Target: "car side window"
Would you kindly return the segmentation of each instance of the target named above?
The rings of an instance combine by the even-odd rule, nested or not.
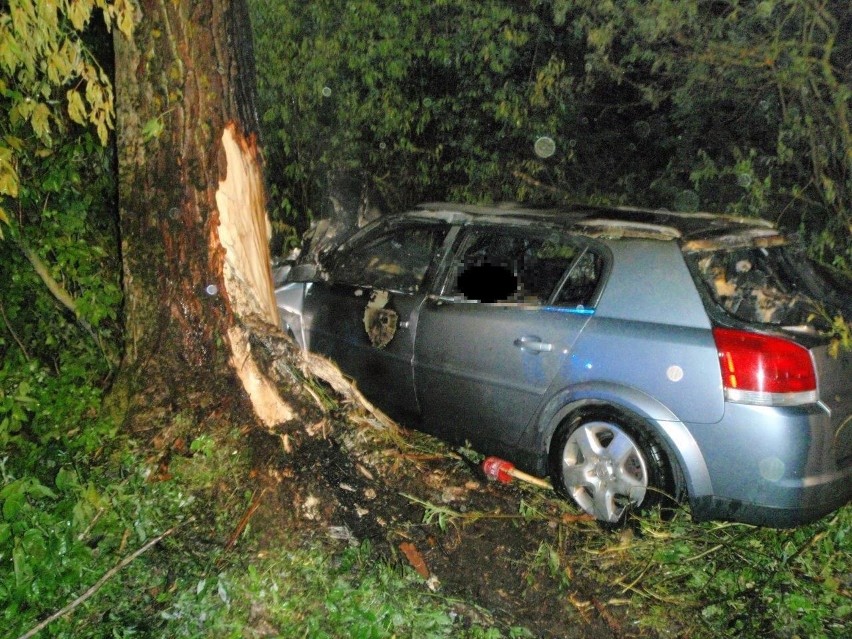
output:
[[[432,260],[445,238],[448,228],[446,224],[424,223],[381,230],[355,247],[336,262],[332,268],[331,277],[333,281],[362,286],[406,292],[417,292],[422,285]]]
[[[588,307],[591,303],[596,292],[603,272],[604,260],[600,254],[592,249],[588,249],[579,257],[569,272],[553,303],[557,306],[574,307]]]
[[[476,229],[469,232],[462,240],[458,259],[452,270],[444,293],[451,296],[460,296],[468,300],[489,303],[499,302],[503,303],[544,304],[548,302],[567,269],[581,252],[581,248],[557,235],[533,234],[503,229]]]

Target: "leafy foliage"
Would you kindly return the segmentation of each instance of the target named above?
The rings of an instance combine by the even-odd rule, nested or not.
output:
[[[0,111],[3,115],[0,126],[0,222],[9,223],[8,200],[16,198],[21,184],[17,163],[21,154],[27,151],[32,154],[48,153],[56,141],[64,142],[69,122],[93,125],[102,144],[106,145],[113,122],[113,96],[109,77],[81,36],[96,10],[108,29],[115,25],[125,34],[131,33],[133,10],[130,0],[85,0],[50,2],[31,0],[9,0],[0,12]]]
[[[98,12],[107,28],[117,24],[124,33],[130,32],[132,8],[127,1],[38,2],[11,0],[0,13],[0,110],[6,117],[0,118],[0,237],[7,235],[0,246],[0,354],[16,357],[59,371],[66,362],[78,367],[81,361],[97,364],[90,379],[95,379],[117,362],[117,333],[120,293],[112,154],[105,147],[112,124],[112,90],[107,71],[99,64],[96,54],[105,57],[104,43],[109,43],[107,32],[92,27],[91,16]],[[77,124],[90,124],[97,134],[97,138]],[[89,351],[100,352],[101,358],[89,359]]]
[[[114,206],[112,154],[105,147],[112,122],[112,91],[108,77],[93,53],[105,39],[94,31],[80,37],[96,10],[109,25],[118,22],[122,31],[130,28],[128,2],[38,2],[11,0],[0,11],[0,159],[0,413],[0,602],[4,631],[24,630],[42,615],[60,607],[110,566],[139,517],[137,491],[144,480],[119,465],[109,472],[94,463],[117,430],[108,420],[98,418],[104,381],[116,361],[121,297]],[[92,125],[96,136],[79,124]]]
[[[633,0],[619,3],[576,2],[575,19],[587,29],[589,78],[631,84],[667,123],[666,143],[674,142],[655,188],[659,190],[689,184],[697,197],[690,197],[704,207],[766,217],[809,233],[817,256],[849,268],[852,247],[849,208],[852,195],[852,141],[848,111],[852,97],[852,44],[846,36],[852,27],[852,14],[840,3],[791,0],[730,0],[712,3]]]
[[[94,418],[100,402],[100,393],[86,376],[83,368],[67,369],[64,376],[56,376],[33,361],[23,361],[17,357],[7,357],[0,371],[0,439],[3,455],[0,459],[0,567],[0,606],[3,610],[5,628],[9,630],[38,617],[41,612],[62,605],[92,571],[103,565],[100,554],[119,545],[121,529],[115,530],[115,506],[118,489],[111,495],[105,493],[86,462],[115,431],[109,424]]]
[[[852,508],[846,507],[820,522],[788,531],[755,528],[747,525],[719,523],[694,524],[681,517],[667,523],[651,518],[638,522],[638,535],[628,533],[605,539],[574,563],[575,570],[585,570],[586,574],[617,575],[614,583],[622,594],[629,594],[632,613],[663,636],[682,636],[688,625],[690,637],[761,637],[765,636],[846,637],[852,614],[849,577],[852,564],[849,552],[852,527]]]
[[[538,135],[571,130],[575,109],[571,78],[564,62],[552,56],[567,40],[544,32],[539,14],[504,3],[469,3],[454,0],[434,3],[373,1],[349,3],[327,1],[304,4],[251,2],[256,30],[262,116],[278,208],[283,214],[304,215],[319,212],[327,181],[339,173],[363,174],[394,208],[432,197],[515,198],[519,187],[506,171],[506,155],[515,154],[522,166],[533,158],[533,143]]]
[[[850,140],[848,116],[850,93],[850,16],[840,3],[793,0],[653,1],[541,0],[531,3],[442,1],[433,3],[325,0],[311,3],[251,3],[257,42],[261,112],[270,162],[273,204],[280,219],[303,221],[323,210],[329,182],[341,174],[357,176],[369,192],[379,192],[392,210],[430,199],[617,202],[691,210],[716,210],[769,218],[806,233],[816,256],[848,269],[850,262]]]
[[[102,360],[91,360],[98,367],[91,373],[102,374],[117,362],[118,327],[121,298],[116,226],[112,214],[114,203],[111,155],[84,132],[54,152],[40,157],[21,154],[18,171],[24,176],[14,210],[9,237],[0,244],[0,354],[14,348],[22,351],[26,358],[40,361],[55,369],[89,350],[100,353]],[[70,299],[70,308],[60,303],[55,293],[45,286],[45,277]]]

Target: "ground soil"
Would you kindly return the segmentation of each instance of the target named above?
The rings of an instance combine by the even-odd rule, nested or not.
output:
[[[280,547],[283,534],[291,538],[294,529],[335,546],[368,541],[385,558],[400,565],[408,564],[423,576],[424,588],[434,589],[451,599],[462,601],[453,610],[460,624],[476,621],[500,627],[506,636],[510,627],[523,626],[540,638],[612,638],[652,636],[632,625],[614,587],[599,575],[591,576],[572,570],[570,556],[589,535],[616,535],[620,533],[602,530],[548,490],[514,483],[509,486],[487,479],[469,451],[455,451],[424,435],[414,432],[386,433],[374,426],[328,419],[310,430],[286,436],[258,430],[251,435],[254,471],[264,490],[260,506],[252,515],[252,528],[259,533],[261,546]],[[519,513],[531,509],[531,516],[521,517]]]

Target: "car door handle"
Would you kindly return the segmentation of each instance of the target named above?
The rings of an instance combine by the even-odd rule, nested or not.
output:
[[[534,353],[545,352],[549,352],[553,350],[553,344],[544,342],[538,336],[523,336],[514,340],[514,345],[519,348],[530,351]]]

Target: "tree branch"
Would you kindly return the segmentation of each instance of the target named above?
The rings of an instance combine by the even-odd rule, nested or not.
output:
[[[101,342],[91,326],[81,315],[74,299],[68,291],[51,275],[47,266],[40,257],[19,239],[17,243],[23,253],[30,262],[37,274],[57,301],[73,314],[76,320],[89,334],[104,354],[111,369],[113,364],[103,347]]]
[[[47,266],[35,252],[19,240],[18,244],[22,251],[53,296],[81,322],[76,304],[73,298],[63,286],[52,277]]]
[[[92,586],[80,596],[58,611],[54,613],[22,635],[17,639],[29,639],[55,620],[70,613],[96,593],[103,585],[120,571],[163,539],[176,531],[180,526],[176,526],[150,540],[140,548],[123,559],[105,574]]]
[[[0,315],[3,319],[6,327],[9,332],[14,340],[18,345],[22,352],[26,360],[31,360],[27,350],[24,345],[18,337],[11,325],[5,312],[5,309],[2,303],[2,300],[0,300]]]

